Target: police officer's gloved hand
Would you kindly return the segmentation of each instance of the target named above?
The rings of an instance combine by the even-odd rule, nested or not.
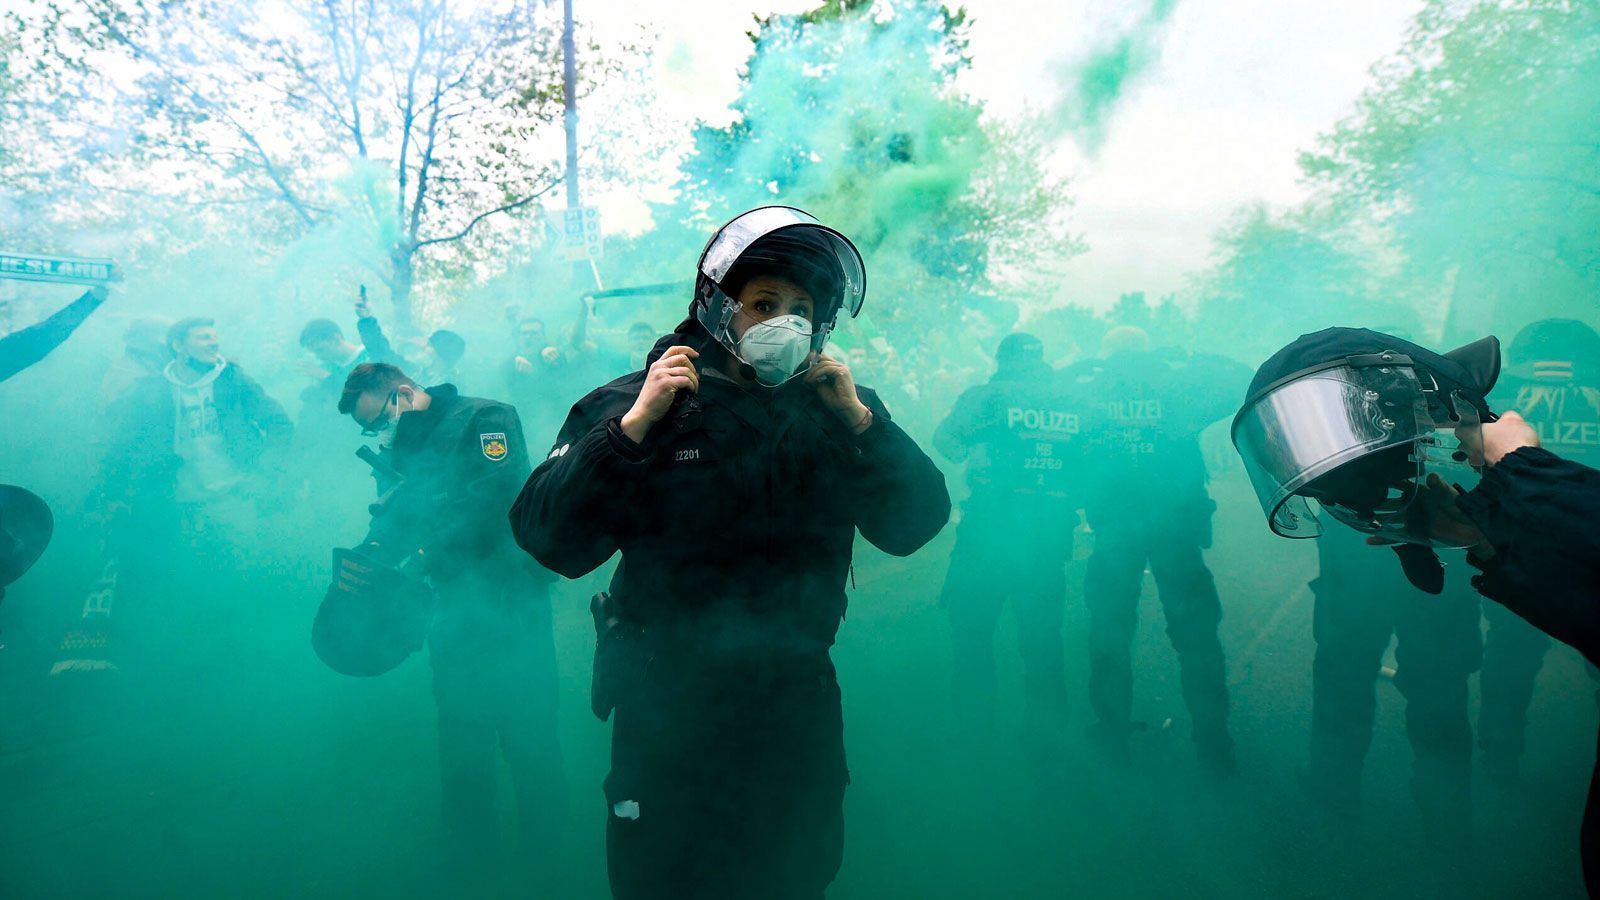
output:
[[[1441,479],[1437,474],[1429,474],[1411,509],[1421,519],[1419,532],[1425,532],[1440,545],[1464,547],[1476,549],[1485,544],[1485,538],[1474,523],[1460,510],[1455,501],[1460,491]],[[1442,592],[1444,584],[1443,565],[1433,547],[1414,543],[1398,543],[1379,537],[1368,537],[1369,544],[1390,546],[1397,555],[1407,579],[1420,590],[1436,595]]]
[[[1392,548],[1399,559],[1403,571],[1407,578],[1414,586],[1428,594],[1438,595],[1442,592],[1444,585],[1444,572],[1443,565],[1434,550],[1430,547],[1417,544],[1393,544]]]

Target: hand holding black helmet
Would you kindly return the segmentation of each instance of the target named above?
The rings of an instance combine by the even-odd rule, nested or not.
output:
[[[1308,499],[1345,524],[1385,542],[1463,547],[1461,535],[1437,527],[1435,496],[1428,493],[1447,486],[1429,471],[1451,459],[1466,459],[1455,443],[1482,423],[1494,419],[1485,399],[1499,377],[1499,341],[1491,336],[1441,355],[1393,336],[1363,329],[1333,328],[1299,338],[1269,359],[1258,372],[1233,426],[1233,437],[1273,531],[1286,537],[1309,538],[1322,533]]]

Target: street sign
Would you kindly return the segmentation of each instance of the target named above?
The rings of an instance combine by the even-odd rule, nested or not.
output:
[[[604,257],[604,244],[599,210],[595,207],[586,206],[579,208],[568,208],[563,211],[562,253],[565,260],[572,262],[597,261]]]
[[[0,280],[13,280],[72,284],[103,285],[121,280],[121,273],[111,259],[43,256],[0,251]]]

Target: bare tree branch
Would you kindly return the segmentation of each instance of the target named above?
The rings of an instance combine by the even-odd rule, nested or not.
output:
[[[351,128],[352,124],[345,118],[340,101],[334,97],[322,80],[309,70],[298,56],[288,46],[278,43],[282,48],[282,57],[295,71],[302,81],[311,86],[314,91],[322,100],[327,113],[331,116],[344,128]],[[295,96],[289,90],[285,89],[286,95]]]
[[[433,162],[440,114],[440,103],[442,87],[436,76],[428,128],[427,143],[420,160],[415,198],[412,207],[408,232],[411,241],[415,243],[420,230],[424,201],[427,193],[429,172]]]
[[[418,241],[413,248],[416,249],[435,244],[451,242],[465,238],[480,222],[494,215],[511,212],[531,203],[563,183],[561,179],[552,181],[537,191],[516,201],[491,209],[474,217],[459,231],[454,234]]]
[[[176,74],[162,56],[141,46],[112,22],[102,11],[98,10],[85,0],[83,6],[106,30],[107,35],[153,63],[168,82],[180,88],[201,108],[218,115],[234,129],[257,153],[261,167],[270,180],[277,186],[283,198],[307,226],[315,225],[315,220],[304,203],[297,196],[253,133],[228,112],[225,108],[206,97]]]
[[[360,16],[353,2],[347,22],[341,24],[341,15],[333,0],[324,0],[323,6],[326,24],[326,35],[341,85],[345,88],[345,102],[349,107],[348,117],[341,111],[338,118],[350,133],[360,158],[367,159],[369,154],[366,141],[360,102],[361,88],[367,61],[366,36],[360,22]],[[348,63],[342,43],[346,32],[350,43]],[[366,21],[370,23],[374,4],[368,0]]]
[[[414,20],[417,27],[417,50],[408,71],[400,126],[401,132],[401,142],[397,165],[398,189],[396,203],[396,223],[405,222],[409,176],[409,153],[415,119],[416,80],[421,68],[424,57],[430,45],[427,32],[427,20],[428,8],[425,3],[419,10]]]

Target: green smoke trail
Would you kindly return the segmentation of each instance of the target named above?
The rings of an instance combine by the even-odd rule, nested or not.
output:
[[[1247,210],[1219,237],[1216,266],[1197,280],[1203,326],[1223,334],[1243,315],[1268,326],[1261,347],[1283,343],[1303,331],[1330,324],[1407,325],[1426,342],[1452,344],[1493,330],[1506,338],[1535,319],[1563,316],[1596,322],[1600,279],[1594,236],[1600,232],[1600,52],[1600,13],[1593,4],[1548,0],[1520,0],[1506,3],[1428,3],[1418,14],[1400,51],[1375,66],[1373,79],[1348,116],[1331,128],[1299,161],[1313,195],[1302,207],[1278,214]]]
[[[1167,21],[1177,5],[1177,0],[1152,0],[1126,29],[1093,48],[1085,58],[1065,70],[1066,93],[1055,110],[1054,117],[1078,142],[1087,153],[1094,154],[1103,145],[1117,109],[1128,93],[1159,58]]]
[[[964,343],[962,355],[980,361],[1003,327],[1019,318],[1018,306],[1032,299],[1023,280],[1041,254],[1069,257],[1080,247],[1064,226],[1070,200],[1064,182],[1043,170],[1045,130],[988,121],[979,102],[956,88],[957,76],[968,67],[965,14],[928,0],[900,4],[830,3],[802,16],[771,17],[759,24],[731,126],[698,128],[675,204],[655,210],[656,232],[622,250],[630,276],[638,280],[683,279],[708,231],[740,209],[781,202],[809,210],[856,240],[868,260],[869,298],[863,319],[842,328],[837,337],[843,347],[888,335],[899,355],[918,355],[953,341]],[[944,325],[977,314],[981,319],[974,335],[953,334]]]

